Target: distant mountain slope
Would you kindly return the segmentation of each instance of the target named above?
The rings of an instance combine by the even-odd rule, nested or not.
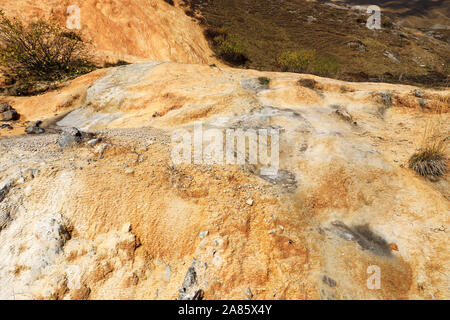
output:
[[[370,30],[365,26],[369,16],[363,8],[357,8],[341,2],[294,0],[259,0],[249,1],[227,0],[187,0],[186,3],[191,9],[207,27],[212,28],[225,27],[228,33],[239,39],[247,51],[248,59],[244,67],[277,71],[281,70],[277,60],[280,55],[286,52],[304,49],[314,49],[318,53],[336,58],[342,67],[338,75],[327,75],[347,80],[366,81],[381,81],[446,86],[450,66],[450,45],[446,40],[448,36],[445,30],[421,30],[409,28],[406,22],[421,18],[417,16],[401,16],[396,13],[407,1],[371,1],[371,4],[379,4],[382,8],[382,30]],[[443,1],[428,3],[423,1],[407,7],[413,13],[420,13],[424,8],[440,12]],[[365,4],[365,1],[354,1],[353,4]]]
[[[450,29],[450,0],[336,0],[333,2],[341,2],[356,5],[379,5],[382,9],[396,12],[410,27],[423,28],[445,28]]]
[[[448,14],[450,10],[450,0],[330,0],[333,2],[342,2],[350,4],[359,5],[377,5],[384,8],[393,9],[403,12],[403,15],[426,15],[429,10],[439,9],[443,12]]]

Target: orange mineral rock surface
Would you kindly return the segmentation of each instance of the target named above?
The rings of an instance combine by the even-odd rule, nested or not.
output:
[[[0,0],[0,8],[4,10],[7,16],[16,17],[24,21],[31,21],[37,18],[56,18],[64,25],[73,13],[68,14],[67,9],[72,6],[77,6],[80,11],[80,30],[85,37],[87,41],[91,42],[98,56],[105,60],[112,61],[119,59],[130,61],[139,61],[149,59],[155,61],[170,61],[207,64],[216,62],[203,35],[200,26],[184,13],[182,8],[172,6],[164,1],[156,0],[44,0],[37,1],[30,0]]]
[[[67,5],[78,4],[82,11],[82,25],[98,50],[144,58],[142,62],[94,71],[61,85],[58,89],[30,97],[0,97],[22,115],[12,131],[0,128],[0,299],[183,299],[202,293],[205,299],[448,299],[450,184],[448,175],[428,180],[407,167],[409,158],[419,149],[425,128],[432,125],[445,134],[450,133],[449,102],[450,91],[380,83],[351,83],[302,74],[267,72],[210,66],[210,52],[200,30],[181,10],[162,1],[92,0],[78,1],[0,1],[7,13],[25,19],[54,12],[62,19]],[[199,122],[205,130],[223,133],[227,130],[279,130],[279,169],[272,175],[262,175],[261,164],[174,163],[173,152],[178,143],[173,134],[182,129],[189,137]],[[25,127],[40,119],[44,133],[25,135]],[[368,280],[379,271],[380,287],[375,289]],[[261,83],[261,76],[271,80]]]

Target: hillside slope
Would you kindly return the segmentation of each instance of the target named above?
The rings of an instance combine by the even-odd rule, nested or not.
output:
[[[445,0],[426,5],[424,1],[420,2],[402,1],[373,1],[369,4],[378,4],[382,10],[382,30],[370,30],[365,26],[370,15],[366,13],[367,1],[342,1],[338,2],[326,1],[290,0],[280,1],[276,0],[252,1],[228,0],[186,0],[185,2],[203,23],[211,29],[224,28],[230,36],[237,38],[245,49],[248,60],[243,67],[269,71],[282,71],[278,60],[284,53],[302,50],[313,50],[339,65],[340,69],[318,74],[350,81],[373,81],[440,86],[447,86],[450,70],[450,50],[448,17],[437,17],[433,20],[432,12],[423,12],[419,14],[424,7],[444,15],[448,10]],[[212,47],[219,54],[218,46],[211,40]],[[441,29],[432,29],[439,23],[443,23]],[[428,22],[428,27],[420,30]]]

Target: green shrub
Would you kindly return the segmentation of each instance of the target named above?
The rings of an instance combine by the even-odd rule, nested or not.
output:
[[[315,50],[301,50],[299,51],[289,51],[282,53],[279,57],[277,61],[279,65],[284,72],[295,72],[297,73],[306,72],[315,56]]]
[[[221,58],[230,63],[238,65],[244,64],[248,59],[246,55],[246,52],[241,42],[237,38],[228,36],[221,35],[214,38],[213,40],[217,53]]]
[[[0,9],[0,63],[5,69],[6,74],[11,78],[15,80],[22,80],[26,82],[34,80],[39,80],[54,81],[86,73],[91,71],[95,68],[93,64],[89,62],[89,55],[86,44],[81,40],[81,36],[76,32],[59,27],[56,23],[48,22],[41,20],[25,25],[20,21],[16,19],[8,19]]]
[[[299,50],[297,51],[288,51],[283,53],[278,57],[277,62],[282,71],[287,72],[306,73],[310,73],[323,76],[328,76],[336,74],[340,68],[339,62],[334,57],[316,54],[315,50]]]
[[[266,77],[259,77],[258,80],[261,85],[268,86],[270,83],[270,79]]]
[[[310,73],[321,76],[328,76],[335,75],[339,72],[340,68],[339,62],[338,62],[336,58],[330,56],[320,55],[315,57],[315,58],[311,64],[309,70]]]

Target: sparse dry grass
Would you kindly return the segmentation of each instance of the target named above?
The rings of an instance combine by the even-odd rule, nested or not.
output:
[[[410,158],[409,163],[410,168],[417,172],[419,174],[424,177],[440,177],[444,175],[447,171],[447,163],[448,161],[440,146],[439,145],[437,149],[433,148],[426,149],[415,154]]]
[[[316,89],[317,85],[318,85],[317,81],[316,81],[313,79],[301,78],[303,79],[299,79],[297,82],[299,85],[313,90]]]
[[[437,95],[437,97],[431,101],[431,109],[433,110],[437,110],[438,113],[442,114],[449,113],[450,111],[450,93],[442,93],[444,94]]]

